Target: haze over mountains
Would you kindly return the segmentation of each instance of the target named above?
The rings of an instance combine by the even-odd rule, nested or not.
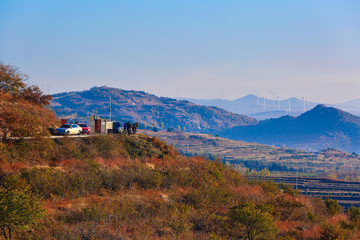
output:
[[[177,125],[189,131],[208,133],[217,133],[235,126],[254,124],[258,121],[244,115],[232,113],[217,107],[202,106],[183,100],[179,101],[171,98],[160,97],[140,91],[128,91],[120,89],[107,87],[94,87],[89,90],[74,92],[66,92],[53,95],[53,99],[51,105],[58,117],[73,118],[88,121],[93,111],[97,111],[97,114],[102,118],[110,118],[109,108],[110,106],[110,95],[112,100],[112,120],[137,122],[144,123],[151,127],[155,121],[158,128],[162,124],[164,124],[164,129],[171,128],[177,129]]]
[[[276,118],[288,115],[293,116],[297,116],[311,109],[320,103],[305,101],[305,105],[303,99],[296,98],[292,98],[281,100],[275,99],[270,99],[262,97],[258,97],[252,94],[250,94],[243,97],[234,100],[212,99],[195,99],[187,98],[186,100],[200,105],[211,106],[216,106],[224,109],[234,113],[243,114],[255,118],[259,120],[263,120],[271,118]],[[347,102],[336,104],[327,104],[328,106],[332,106],[338,108],[356,115],[360,116],[360,99],[355,99]]]
[[[337,148],[349,152],[355,152],[360,153],[360,117],[351,114],[341,110],[323,105],[319,105],[309,111],[304,113],[297,117],[289,116],[285,116],[280,118],[261,121],[255,125],[243,127],[235,127],[225,132],[222,136],[237,140],[250,141],[277,146],[285,146],[291,148],[295,148],[313,151],[318,151],[325,148]]]
[[[337,148],[349,152],[355,152],[360,153],[360,117],[336,108],[319,105],[304,113],[303,108],[303,101],[298,99],[290,99],[293,111],[288,112],[284,109],[287,101],[279,101],[279,105],[272,101],[265,99],[265,106],[271,109],[279,106],[280,110],[269,111],[273,116],[277,114],[281,117],[259,121],[245,115],[233,113],[215,106],[201,106],[185,100],[179,100],[157,96],[140,91],[130,91],[107,87],[94,87],[89,90],[82,91],[61,93],[53,95],[52,107],[58,117],[89,121],[89,116],[96,112],[100,117],[109,119],[110,95],[112,99],[112,120],[137,122],[152,126],[155,121],[158,128],[163,124],[163,130],[170,128],[175,129],[179,126],[189,132],[218,134],[231,139],[255,142],[277,146],[284,146],[312,151],[319,151],[325,148]],[[222,101],[223,106],[235,112],[243,111],[252,113],[253,117],[257,111],[263,107],[257,97],[252,94],[235,101]],[[280,116],[285,113],[294,113],[298,116]],[[352,105],[356,107],[357,101],[350,103],[345,103],[344,106]],[[306,103],[306,107],[312,106],[316,103]],[[264,116],[269,112],[263,112]],[[218,100],[212,103],[218,103]]]

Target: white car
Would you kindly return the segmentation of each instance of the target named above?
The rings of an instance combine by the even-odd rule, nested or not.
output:
[[[80,135],[82,132],[82,128],[76,124],[65,124],[55,130],[56,135],[57,134],[62,134],[66,135],[75,134]]]

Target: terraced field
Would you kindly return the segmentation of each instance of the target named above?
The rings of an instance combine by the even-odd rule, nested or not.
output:
[[[303,174],[311,174],[314,176],[326,176],[329,172],[336,171],[360,171],[360,157],[355,154],[351,154],[333,149],[327,149],[316,153],[300,150],[275,147],[267,145],[237,141],[221,138],[215,136],[203,134],[194,134],[182,132],[168,132],[164,131],[156,132],[143,130],[142,133],[152,136],[158,137],[169,144],[173,144],[179,151],[185,155],[192,156],[203,156],[210,159],[220,159],[225,163],[250,169],[260,171],[266,167],[271,171],[275,171],[284,173],[289,172],[299,172]]]
[[[315,153],[298,150],[284,148],[279,148],[261,144],[230,140],[203,134],[193,134],[182,132],[163,132],[141,131],[145,134],[158,137],[170,144],[174,144],[175,147],[185,155],[198,155],[213,159],[217,158],[228,164],[244,169],[261,171],[265,167],[271,171],[271,176],[261,177],[245,173],[249,179],[264,180],[271,180],[277,183],[283,183],[292,185],[299,190],[304,195],[325,198],[327,196],[338,201],[341,206],[346,209],[352,205],[360,208],[360,182],[351,182],[338,180],[322,177],[334,171],[360,171],[360,157],[354,154],[350,154],[334,149],[327,149],[323,151]]]
[[[261,180],[270,180],[276,183],[283,183],[292,185],[300,191],[302,195],[324,198],[327,197],[337,200],[340,205],[345,209],[347,209],[352,206],[360,207],[360,182],[352,182],[336,180],[327,178],[309,177],[283,176],[285,177],[265,177]],[[257,177],[249,176],[249,179],[257,179]]]

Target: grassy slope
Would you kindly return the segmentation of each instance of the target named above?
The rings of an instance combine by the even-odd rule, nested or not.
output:
[[[198,157],[189,158],[181,155],[174,148],[156,138],[148,137],[144,135],[134,136],[100,136],[76,139],[68,138],[53,140],[37,140],[1,145],[1,176],[13,174],[28,181],[35,194],[42,196],[47,215],[42,228],[22,233],[23,238],[60,239],[172,239],[177,237],[181,239],[234,239],[240,236],[242,227],[233,225],[230,214],[230,208],[245,202],[252,202],[260,206],[265,206],[274,219],[278,229],[276,239],[315,239],[331,230],[356,239],[357,231],[352,232],[338,226],[340,219],[349,222],[346,215],[342,214],[331,217],[326,211],[326,207],[321,200],[295,196],[291,189],[285,188],[285,192],[281,193],[277,186],[270,183],[249,182],[232,169],[217,162],[210,162]]]

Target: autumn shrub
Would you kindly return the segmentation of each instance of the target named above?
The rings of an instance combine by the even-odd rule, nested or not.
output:
[[[336,200],[328,198],[329,197],[326,197],[325,202],[326,207],[326,211],[332,216],[339,214],[341,211],[341,207]]]
[[[182,233],[183,233],[190,230],[193,225],[189,220],[188,216],[189,214],[190,208],[188,205],[180,203],[175,203],[170,209],[170,214],[171,216],[168,225],[173,231],[177,239]]]
[[[29,183],[32,188],[34,192],[46,198],[50,198],[54,196],[67,197],[76,197],[81,196],[87,194],[92,194],[96,192],[102,185],[102,181],[101,172],[97,167],[97,166],[90,162],[87,166],[85,166],[81,169],[76,169],[78,170],[64,172],[58,169],[54,168],[46,168],[40,169],[35,167],[31,169],[23,169],[21,172],[21,177],[25,179]]]
[[[138,139],[130,138],[132,137],[128,137],[125,139],[125,143],[126,149],[129,154],[131,158],[145,158],[154,156],[156,153],[151,147],[150,142],[146,141],[139,141]]]
[[[3,143],[4,148],[3,149],[4,157],[11,162],[18,162],[16,161],[23,162],[36,163],[43,160],[51,159],[55,157],[55,153],[54,149],[55,145],[51,139],[45,138],[34,138],[36,139],[21,140],[23,139],[17,140],[8,140],[5,145]]]
[[[225,167],[221,162],[217,161],[213,161],[208,163],[209,171],[210,174],[214,176],[216,180],[222,180],[223,178],[223,173],[225,169]]]
[[[31,190],[30,186],[23,180],[17,177],[13,176],[9,176],[2,179],[0,190],[0,228],[5,239],[12,239],[16,232],[27,230],[32,227],[36,226],[40,224],[43,217],[45,216],[43,207],[39,197],[34,194]]]
[[[46,198],[49,198],[55,195],[64,196],[67,191],[66,186],[66,178],[63,173],[53,168],[49,168],[41,169],[35,167],[32,169],[23,169],[20,176],[28,182],[35,193]]]
[[[275,216],[281,220],[283,221],[288,219],[295,214],[296,210],[297,211],[304,206],[302,203],[291,197],[286,197],[286,195],[281,195],[277,197],[273,203],[269,203],[272,204],[275,208]]]
[[[348,211],[350,216],[350,220],[355,223],[360,223],[360,208],[357,208],[353,206],[351,206]]]
[[[97,149],[96,150],[97,155],[105,159],[111,158],[128,157],[128,153],[126,151],[125,144],[125,140],[126,136],[122,134],[117,134],[119,135],[99,135],[95,137],[92,139],[88,140],[93,149]]]
[[[157,137],[153,137],[152,140],[153,145],[157,148],[162,152],[159,157],[169,156],[170,157],[174,157],[179,154],[177,150],[174,147],[174,145],[169,145],[164,141],[161,140]]]
[[[294,189],[294,187],[290,185],[281,183],[280,185],[279,183],[279,187],[283,192],[295,197],[299,195],[300,193],[301,192],[297,189]]]
[[[112,191],[117,191],[122,189],[123,188],[130,188],[130,187],[134,181],[135,177],[135,176],[130,174],[129,171],[128,171],[121,169],[115,169],[111,170],[104,170],[101,175],[102,180],[102,184],[105,189],[108,189]]]
[[[204,184],[204,186],[198,189],[194,189],[190,192],[184,196],[185,203],[186,203],[196,208],[200,208],[214,204],[230,204],[233,200],[233,194],[225,188],[224,188],[217,186],[205,186]]]
[[[280,193],[280,190],[278,185],[273,182],[269,180],[267,181],[260,181],[259,183],[260,185],[264,190],[265,191],[269,193],[275,194],[276,195]]]
[[[341,233],[340,232],[339,228],[336,226],[328,224],[323,224],[321,233],[320,240],[326,240],[339,239]]]
[[[161,187],[168,189],[170,189],[174,186],[190,187],[194,185],[196,181],[195,174],[190,171],[190,169],[179,169],[167,168],[162,170],[162,174],[163,176],[162,180]]]
[[[136,181],[140,187],[144,189],[155,188],[159,188],[162,182],[162,177],[163,179],[161,172],[158,171],[150,168],[139,166],[135,167]]]
[[[103,207],[99,205],[95,205],[95,206],[86,207],[81,209],[81,212],[83,213],[85,221],[99,221],[105,218],[106,214],[103,210]]]
[[[272,215],[268,212],[264,211],[261,205],[256,205],[251,202],[246,202],[239,205],[235,206],[231,208],[230,216],[229,220],[231,224],[233,229],[235,229],[234,233],[236,238],[258,239],[275,239],[278,230],[274,222]]]
[[[70,138],[64,138],[60,139],[54,139],[55,144],[56,146],[55,150],[56,154],[56,158],[52,159],[55,160],[59,160],[72,159],[70,158],[77,159],[84,159],[90,157],[88,154],[90,154],[89,153],[83,144],[81,144],[81,140]]]

